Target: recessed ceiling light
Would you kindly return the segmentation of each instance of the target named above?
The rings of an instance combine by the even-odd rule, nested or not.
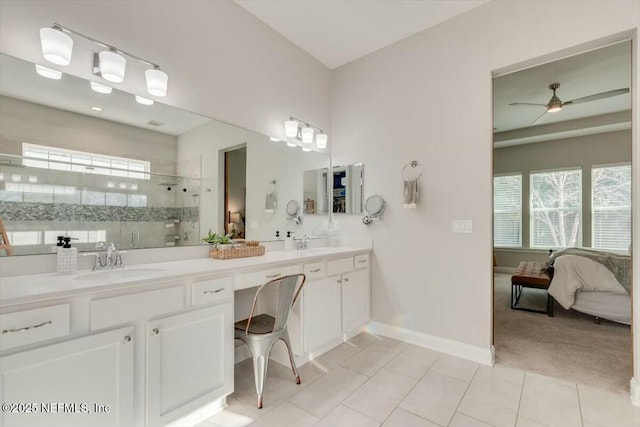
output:
[[[137,95],[135,95],[135,99],[139,104],[146,105],[152,105],[154,104],[154,100],[150,99]]]
[[[30,183],[37,183],[38,179],[37,176],[29,176],[28,180],[29,180]]]
[[[37,74],[43,77],[50,79],[59,80],[62,76],[62,72],[57,70],[52,69],[38,64],[35,65]]]
[[[115,183],[110,181],[107,182],[107,187],[109,188],[113,188],[115,187]]]
[[[109,94],[112,92],[112,88],[108,86],[95,82],[91,81],[90,83],[91,89],[95,91],[96,92],[103,94]]]
[[[119,188],[122,189],[126,189],[126,183],[119,183]]]
[[[274,137],[270,137],[270,140],[274,142],[280,142],[281,140],[277,138]]]
[[[90,109],[94,111],[100,112],[103,111],[103,108],[98,106],[91,106]]]

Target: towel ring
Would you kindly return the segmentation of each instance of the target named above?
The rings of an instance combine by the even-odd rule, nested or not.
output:
[[[414,160],[402,167],[401,176],[404,181],[414,181],[418,179],[422,176],[423,170],[422,172],[422,168],[417,161]],[[416,170],[414,171],[419,171],[419,172],[418,176],[412,179],[408,179],[406,175],[408,173],[406,169],[410,167],[409,171]]]

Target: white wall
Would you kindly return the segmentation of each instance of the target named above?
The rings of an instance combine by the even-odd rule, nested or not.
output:
[[[57,68],[42,58],[39,41],[39,27],[51,26],[55,22],[160,64],[170,77],[167,98],[156,98],[161,102],[273,136],[284,136],[283,123],[291,114],[326,129],[330,128],[329,100],[331,72],[327,68],[240,7],[231,1],[156,0],[28,1],[1,1],[0,6],[0,51],[19,58]],[[92,52],[98,48],[79,38],[75,44],[72,62],[64,71],[87,79],[97,79],[91,75]],[[146,96],[143,65],[128,59],[125,82],[113,87]]]
[[[510,2],[494,1],[335,70],[331,98],[333,150],[334,164],[362,161],[365,166],[365,195],[380,194],[387,202],[384,219],[366,228],[357,217],[341,219],[342,232],[354,234],[367,233],[374,240],[374,260],[372,268],[372,316],[375,321],[453,340],[488,350],[492,342],[492,246],[491,225],[492,195],[492,72],[538,58],[529,64],[540,63],[543,56],[627,30],[636,37],[640,19],[640,3],[633,1],[582,1],[542,2],[526,1]],[[425,170],[419,184],[419,205],[417,210],[402,210],[401,168],[416,159]],[[473,220],[473,234],[452,234],[453,219]],[[634,136],[634,148],[639,150],[637,132]],[[544,31],[549,28],[563,28],[559,31]]]

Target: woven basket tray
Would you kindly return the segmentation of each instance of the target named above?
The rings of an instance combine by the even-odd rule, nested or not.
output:
[[[243,246],[235,248],[230,248],[222,250],[216,249],[211,249],[209,253],[210,257],[216,259],[230,259],[248,257],[256,256],[260,256],[265,254],[265,247],[260,245],[256,246]]]

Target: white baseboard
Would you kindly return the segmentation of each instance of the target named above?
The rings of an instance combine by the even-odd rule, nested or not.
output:
[[[437,351],[486,365],[493,365],[494,361],[494,356],[492,348],[483,348],[440,337],[435,336],[411,330],[381,323],[370,321],[368,329],[370,332],[390,338],[431,349]]]
[[[169,423],[164,427],[170,427],[193,426],[200,424],[200,423],[218,413],[227,407],[226,396],[207,404],[192,412],[180,418]]]
[[[631,403],[635,406],[640,407],[640,378],[637,378],[633,377],[630,382],[630,397]]]

